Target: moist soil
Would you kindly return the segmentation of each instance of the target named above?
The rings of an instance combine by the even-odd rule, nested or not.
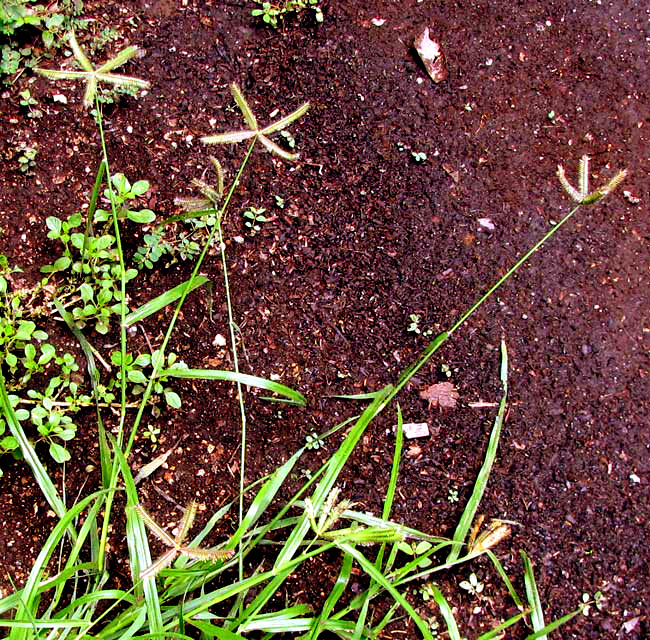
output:
[[[437,333],[451,326],[481,293],[572,206],[554,174],[560,162],[575,185],[579,157],[589,154],[591,183],[598,187],[625,166],[630,173],[620,189],[600,203],[584,209],[456,334],[398,397],[406,422],[428,422],[431,435],[406,444],[392,519],[434,535],[451,536],[482,464],[500,393],[500,340],[509,348],[509,406],[498,454],[479,512],[516,523],[511,536],[494,549],[522,593],[521,548],[532,558],[547,621],[576,609],[584,594],[603,593],[602,608],[574,618],[555,635],[580,639],[649,637],[648,504],[649,457],[648,338],[650,147],[648,11],[639,3],[503,2],[324,2],[322,26],[307,11],[274,30],[251,18],[252,3],[181,0],[140,2],[84,3],[91,28],[78,34],[83,47],[104,27],[116,27],[120,38],[95,58],[100,62],[129,43],[146,51],[124,71],[152,82],[149,92],[106,107],[106,138],[113,171],[152,182],[143,202],[162,220],[179,212],[173,198],[193,195],[192,178],[211,179],[208,154],[217,155],[231,181],[245,153],[245,144],[207,148],[199,137],[244,126],[228,87],[238,82],[263,125],[309,101],[310,113],[290,128],[301,156],[293,165],[257,149],[225,222],[226,247],[243,372],[277,379],[308,396],[307,407],[280,407],[247,391],[248,427],[246,481],[254,481],[283,463],[313,433],[323,433],[364,406],[332,396],[373,392],[394,381]],[[86,207],[101,154],[96,125],[81,104],[83,89],[70,82],[56,83],[26,73],[4,88],[0,102],[0,181],[1,251],[25,270],[16,283],[36,282],[40,267],[58,257],[59,247],[47,239],[46,216],[66,217]],[[157,444],[139,436],[130,462],[134,470],[173,447],[166,465],[139,485],[142,501],[161,524],[178,522],[178,508],[194,498],[204,505],[196,526],[237,495],[241,438],[235,390],[224,383],[179,382],[182,409],[146,415],[144,426],[161,429]],[[5,593],[22,583],[55,521],[26,464],[3,457],[1,487],[0,582]],[[232,369],[232,358],[220,339],[228,334],[220,256],[212,251],[202,271],[214,284],[190,295],[170,348],[190,366]],[[480,558],[438,580],[469,638],[516,612],[489,562]],[[362,509],[380,515],[390,472],[396,419],[394,406],[373,423],[341,476],[342,492]],[[96,428],[91,414],[78,416],[79,434],[67,445],[73,459],[64,468],[48,460],[49,471],[71,501],[100,486]],[[162,260],[130,287],[131,309],[187,279],[191,263]],[[289,601],[319,601],[336,578],[338,559],[334,556],[312,564],[287,593]],[[442,47],[449,74],[439,85],[431,81],[412,47],[425,26]],[[418,390],[446,379],[445,364],[460,397],[456,409],[429,409]],[[128,581],[127,551],[118,504],[110,555],[116,583]],[[164,309],[132,337],[133,350],[159,345],[171,314]],[[306,475],[337,448],[341,431],[300,461]],[[26,174],[19,172],[16,149],[21,140],[38,144],[37,164]],[[266,207],[269,220],[253,236],[241,214],[248,206]],[[29,119],[17,93],[28,87],[45,115]],[[457,587],[474,571],[486,585],[481,600]],[[418,637],[404,618],[384,631],[384,637]],[[142,243],[142,227],[131,226],[124,239],[127,256]],[[74,341],[62,324],[51,321],[50,334],[71,349]],[[117,343],[119,336],[87,333],[100,346]],[[436,616],[435,608],[412,596],[422,615]],[[408,330],[411,313],[419,316],[419,334]],[[530,632],[522,625],[507,636],[518,639]],[[43,64],[58,69],[64,57]]]

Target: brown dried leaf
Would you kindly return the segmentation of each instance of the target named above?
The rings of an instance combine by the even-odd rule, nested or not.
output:
[[[455,408],[459,397],[458,393],[451,382],[441,382],[426,387],[419,391],[419,396],[429,402],[429,409],[438,406],[441,408],[445,407],[450,408]]]

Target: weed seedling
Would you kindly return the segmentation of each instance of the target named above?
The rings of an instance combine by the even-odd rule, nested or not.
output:
[[[420,164],[424,163],[427,159],[427,154],[423,152],[419,152],[413,151],[412,150],[411,155],[413,159],[416,163]]]
[[[284,20],[289,14],[298,13],[305,9],[311,9],[314,13],[314,18],[317,23],[322,23],[324,19],[323,13],[321,7],[319,6],[320,0],[281,0],[277,3],[272,3],[265,0],[254,0],[257,4],[261,5],[261,9],[253,9],[250,14],[255,17],[260,17],[267,24],[277,29],[279,20]]]
[[[248,228],[253,236],[261,230],[261,226],[264,222],[268,222],[270,219],[263,215],[267,210],[264,208],[257,208],[252,206],[243,213],[244,221],[244,225]]]
[[[318,434],[314,433],[311,433],[306,436],[306,448],[312,450],[317,450],[324,446],[324,441],[320,438]]]
[[[420,315],[416,314],[410,314],[408,319],[407,332],[416,334],[420,334],[420,330],[419,325],[421,319]]]
[[[43,112],[39,109],[35,108],[38,102],[31,94],[29,89],[25,89],[25,90],[19,93],[20,99],[20,105],[28,109],[28,114],[27,114],[29,118],[39,118],[43,116]]]
[[[479,581],[475,573],[471,573],[468,580],[461,581],[459,584],[460,587],[476,597],[480,597],[484,589],[484,584]]]
[[[26,173],[36,165],[36,158],[38,151],[37,145],[33,145],[31,146],[26,143],[20,143],[17,149],[19,154],[18,159],[19,167],[21,172]]]

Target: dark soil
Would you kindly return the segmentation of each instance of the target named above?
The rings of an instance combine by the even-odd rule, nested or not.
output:
[[[399,398],[406,422],[429,422],[433,434],[409,450],[403,461],[393,519],[436,535],[451,535],[477,476],[496,409],[473,407],[471,403],[499,401],[499,342],[504,336],[510,354],[510,408],[481,512],[520,523],[496,551],[522,591],[520,548],[532,557],[547,621],[574,610],[585,593],[603,592],[603,610],[574,618],[557,636],[579,638],[648,638],[649,445],[648,355],[650,96],[648,13],[643,4],[613,0],[604,3],[476,2],[324,2],[325,22],[317,28],[306,14],[275,32],[253,21],[248,3],[189,0],[85,3],[96,30],[111,24],[123,35],[114,50],[129,42],[147,50],[127,71],[153,83],[146,96],[125,99],[107,111],[107,139],[114,170],[152,183],[148,205],[163,219],[178,212],[173,197],[191,194],[190,181],[205,172],[212,151],[232,178],[246,146],[206,149],[198,137],[243,126],[227,87],[239,82],[262,124],[310,100],[311,112],[292,128],[301,157],[293,166],[258,150],[226,223],[229,266],[245,371],[267,378],[273,374],[308,397],[308,407],[279,409],[249,395],[248,480],[253,481],[285,461],[312,431],[322,432],[359,409],[331,395],[373,391],[392,381],[427,345],[427,337],[406,332],[411,313],[435,333],[446,328],[572,205],[554,175],[559,162],[575,183],[580,155],[592,156],[591,182],[597,187],[625,166],[631,173],[613,197],[582,211],[454,337]],[[86,204],[101,154],[95,124],[82,108],[80,86],[24,76],[3,92],[0,104],[0,222],[4,230],[0,249],[33,280],[58,249],[46,239],[45,217],[70,215]],[[131,462],[134,470],[184,437],[167,465],[140,485],[143,500],[161,523],[177,520],[176,506],[196,497],[211,513],[237,494],[240,435],[234,390],[222,384],[177,384],[184,407],[145,421],[162,429],[159,449],[140,437]],[[21,584],[55,520],[25,464],[4,457],[0,489],[0,584]],[[228,332],[219,256],[213,255],[203,270],[214,283],[212,298],[202,289],[190,297],[172,347],[191,367],[231,368],[231,358],[214,340]],[[364,438],[343,477],[344,495],[376,514],[380,513],[390,471],[394,412],[386,411]],[[510,606],[498,579],[483,560],[441,580],[469,638],[503,617]],[[90,414],[69,447],[74,456],[64,471],[68,499],[98,487],[98,472],[87,474],[86,465],[97,462],[96,431]],[[449,78],[438,86],[428,78],[411,45],[426,25],[443,44]],[[183,262],[145,274],[132,289],[133,308],[187,278],[191,267]],[[417,390],[442,379],[441,363],[449,365],[461,399],[455,411],[429,410]],[[251,238],[239,214],[249,205],[268,208],[276,217]],[[474,570],[486,583],[482,614],[470,614],[477,602],[456,586]],[[37,166],[26,176],[19,171],[15,151],[20,139],[38,142]],[[330,565],[315,566],[305,594],[318,597],[323,581],[335,579],[335,557]],[[28,119],[17,94],[28,85],[46,113],[42,119]],[[125,541],[118,531],[114,541],[114,570],[127,574]],[[169,313],[145,324],[149,340],[159,344]],[[303,467],[315,468],[338,444],[328,440],[325,450],[311,452]],[[413,637],[415,632],[402,624],[385,637]],[[427,153],[425,163],[415,163],[410,151]],[[274,194],[285,198],[285,209],[274,208]],[[63,484],[62,471],[52,462],[50,472]],[[68,105],[52,101],[55,92],[67,95]],[[449,491],[458,490],[459,502],[448,502]],[[130,238],[126,251],[137,248],[139,237]],[[524,637],[524,627],[507,637]]]

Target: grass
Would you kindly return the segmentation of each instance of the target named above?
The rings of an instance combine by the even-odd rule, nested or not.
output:
[[[188,215],[217,218],[187,280],[132,312],[126,307],[128,274],[123,253],[121,203],[116,192],[101,119],[101,105],[94,95],[103,155],[93,200],[104,181],[111,204],[110,218],[119,264],[119,428],[114,436],[104,428],[93,346],[61,304],[58,308],[87,356],[89,378],[95,391],[102,487],[71,504],[60,494],[17,419],[0,373],[0,399],[5,419],[43,493],[59,519],[32,568],[25,586],[0,601],[0,625],[12,640],[32,638],[179,638],[200,637],[233,640],[254,632],[267,637],[292,631],[312,640],[324,634],[347,638],[376,638],[389,625],[407,616],[423,638],[434,638],[433,624],[424,618],[411,589],[426,580],[450,639],[462,638],[452,602],[459,597],[430,582],[438,574],[451,572],[481,555],[489,558],[518,611],[479,639],[497,638],[505,628],[531,620],[530,638],[542,638],[579,612],[580,607],[558,620],[546,624],[531,561],[522,551],[525,597],[519,595],[492,548],[509,534],[505,523],[472,528],[495,461],[507,403],[508,381],[507,348],[503,342],[500,378],[503,391],[483,464],[452,539],[438,537],[395,523],[390,518],[398,482],[403,443],[401,410],[395,407],[398,427],[392,466],[381,518],[354,509],[353,496],[341,496],[337,487],[342,472],[364,434],[382,412],[389,410],[405,385],[502,285],[557,233],[582,206],[596,202],[615,187],[622,175],[589,195],[585,181],[570,194],[579,199],[573,209],[501,277],[450,328],[438,335],[393,384],[363,398],[369,402],[361,415],[318,436],[319,441],[346,427],[346,434],[339,446],[316,472],[291,495],[286,488],[308,446],[302,447],[271,474],[246,487],[246,387],[255,386],[273,394],[273,399],[301,405],[306,399],[288,386],[240,372],[234,308],[231,300],[227,257],[222,226],[237,187],[257,144],[288,161],[296,159],[268,137],[285,129],[308,112],[308,103],[271,125],[260,127],[241,91],[233,85],[233,95],[249,129],[203,138],[205,144],[249,142],[248,150],[220,206],[215,189],[201,204],[207,209],[188,211]],[[238,392],[241,426],[239,496],[210,515],[207,525],[188,541],[196,505],[190,505],[175,537],[167,532],[141,507],[137,485],[128,463],[148,400],[161,378],[175,377],[235,383]],[[199,272],[213,240],[221,249],[233,371],[165,368],[167,350],[187,295],[207,282]],[[155,350],[134,419],[127,422],[128,328],[171,304],[175,308],[160,346]],[[312,559],[332,551],[340,555],[338,579],[322,603],[279,603],[277,598],[288,579]],[[126,537],[132,582],[129,588],[115,588],[107,561],[108,531],[116,525],[115,500],[119,492],[126,496]],[[203,547],[204,541],[232,514],[238,526],[232,536],[214,548]],[[86,99],[117,61],[95,70],[85,58],[80,76],[87,82]],[[148,530],[170,547],[157,561],[151,558]],[[368,578],[360,592],[351,588],[351,576],[361,570]],[[261,555],[266,559],[254,571],[247,571],[245,560]],[[392,602],[378,618],[374,606],[379,596]],[[412,552],[400,551],[406,541]]]

